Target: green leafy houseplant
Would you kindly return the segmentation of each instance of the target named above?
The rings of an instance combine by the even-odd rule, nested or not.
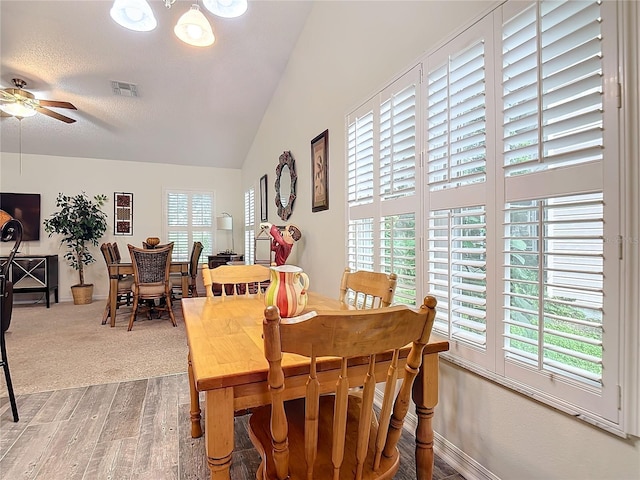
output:
[[[55,205],[60,209],[44,221],[44,228],[50,237],[55,233],[63,236],[60,244],[65,244],[68,250],[64,257],[68,262],[70,266],[79,272],[79,286],[85,286],[84,271],[84,266],[96,261],[89,250],[90,245],[98,246],[98,240],[105,234],[107,227],[107,215],[100,209],[107,201],[106,195],[96,195],[91,199],[84,192],[74,196],[69,196],[59,193]]]

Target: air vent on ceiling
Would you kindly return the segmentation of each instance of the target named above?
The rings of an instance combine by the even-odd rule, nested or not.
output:
[[[112,88],[114,95],[121,96],[133,97],[137,97],[138,95],[137,85],[123,82],[111,81]]]

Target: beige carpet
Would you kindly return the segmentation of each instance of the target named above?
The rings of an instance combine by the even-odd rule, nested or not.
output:
[[[173,305],[178,327],[173,327],[166,313],[159,319],[147,320],[144,314],[138,316],[132,331],[127,332],[130,307],[122,306],[118,311],[115,328],[100,323],[106,300],[95,300],[91,305],[75,305],[71,303],[52,303],[48,310],[44,304],[14,306],[11,324],[6,337],[9,364],[15,395],[159,376],[187,371],[187,348],[185,330],[179,303]],[[4,375],[0,373],[0,396],[7,396]]]

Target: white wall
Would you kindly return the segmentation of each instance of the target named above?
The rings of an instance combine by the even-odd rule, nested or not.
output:
[[[55,201],[58,193],[74,195],[84,191],[91,197],[97,194],[105,194],[109,200],[103,208],[108,218],[108,229],[101,242],[117,242],[122,256],[128,260],[127,243],[140,246],[148,236],[162,237],[163,214],[162,209],[162,199],[163,189],[212,190],[216,193],[216,214],[225,211],[234,216],[235,245],[242,254],[243,247],[241,226],[244,216],[241,183],[241,171],[237,169],[222,169],[120,161],[31,155],[22,154],[22,161],[19,155],[2,152],[0,156],[0,191],[7,192],[41,194],[41,215],[42,221],[56,210]],[[40,240],[22,243],[20,250],[22,255],[59,254],[59,289],[60,301],[71,301],[70,286],[78,283],[78,272],[67,265],[63,257],[66,249],[60,246],[60,237],[54,234],[50,239],[41,227]],[[133,236],[113,236],[113,192],[133,192]],[[85,268],[85,283],[94,283],[94,299],[106,298],[108,294],[108,278],[103,258],[98,246],[90,248],[97,261]],[[224,249],[231,244],[227,233],[219,233],[217,250]],[[11,246],[3,243],[0,247],[1,254],[8,254]],[[28,295],[17,295],[17,302]]]
[[[316,2],[283,77],[243,167],[243,189],[257,181],[266,172],[272,189],[278,157],[284,150],[290,150],[297,162],[298,195],[290,221],[301,227],[304,237],[295,247],[291,263],[297,263],[310,275],[311,289],[337,297],[340,274],[345,265],[345,115],[412,64],[414,60],[486,10],[493,2],[434,1],[414,2]],[[640,479],[640,441],[621,439],[460,369],[442,362],[440,401],[434,421],[434,428],[456,447],[502,479]],[[329,128],[329,211],[311,213],[310,139]],[[269,195],[269,220],[275,223],[284,223],[276,217],[271,189]]]

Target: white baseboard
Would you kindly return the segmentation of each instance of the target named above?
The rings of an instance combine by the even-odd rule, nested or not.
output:
[[[434,452],[445,461],[459,473],[464,476],[466,480],[500,480],[500,478],[491,472],[471,457],[465,453],[438,433],[434,431]],[[405,417],[404,428],[414,436],[417,426],[417,418],[416,414],[410,411]]]

